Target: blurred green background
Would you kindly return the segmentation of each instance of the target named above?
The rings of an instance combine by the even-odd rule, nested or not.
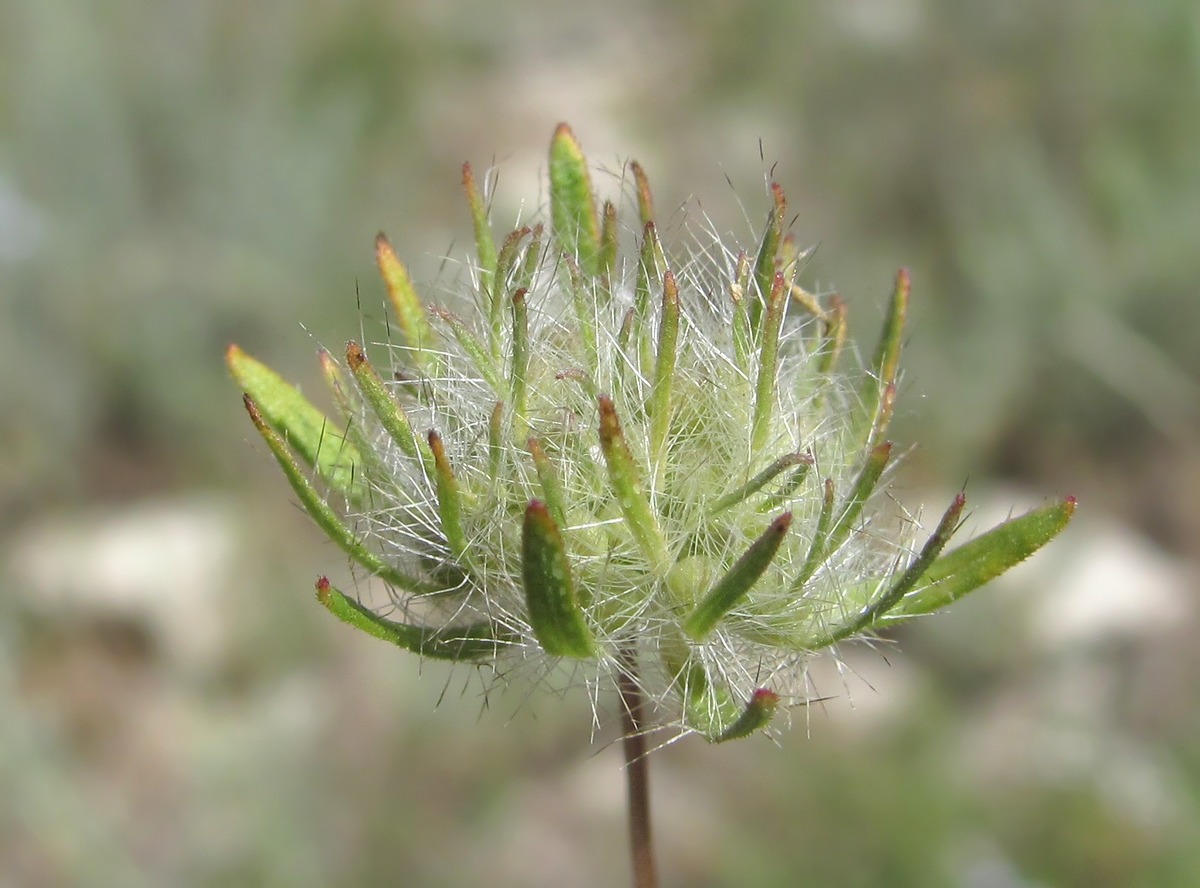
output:
[[[965,479],[983,525],[992,509],[1074,493],[1083,510],[1064,538],[1009,580],[879,648],[845,648],[843,665],[814,664],[813,692],[838,698],[798,713],[777,746],[763,737],[716,749],[690,739],[655,756],[655,814],[665,886],[1191,886],[1200,884],[1200,664],[1196,642],[1200,501],[1200,10],[1192,0],[967,3],[948,0],[701,0],[577,5],[542,2],[7,0],[0,7],[0,577],[0,886],[607,886],[627,883],[621,778],[611,723],[593,736],[584,694],[482,697],[480,677],[419,664],[336,624],[311,601],[315,575],[347,576],[345,560],[308,526],[245,417],[221,359],[231,340],[315,390],[315,343],[339,344],[382,316],[371,238],[384,228],[421,282],[437,279],[443,256],[462,257],[471,233],[458,188],[461,161],[500,168],[496,220],[537,208],[544,151],[555,123],[568,119],[595,163],[638,157],[651,175],[661,215],[695,197],[720,228],[744,234],[765,215],[768,170],[787,188],[800,242],[820,244],[803,277],[807,287],[843,293],[860,337],[871,339],[896,266],[912,268],[915,293],[897,438],[917,443],[895,488],[902,501],[938,503]]]

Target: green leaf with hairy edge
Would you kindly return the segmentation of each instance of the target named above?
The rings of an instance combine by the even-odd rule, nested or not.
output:
[[[236,345],[231,345],[226,352],[226,362],[232,376],[242,390],[252,398],[264,420],[279,434],[303,461],[314,468],[319,476],[333,489],[357,505],[361,504],[364,493],[356,473],[362,459],[357,448],[336,431],[337,427],[296,389],[269,367],[250,356]]]
[[[778,706],[780,698],[777,694],[766,688],[760,688],[755,690],[740,716],[731,724],[714,737],[709,738],[710,742],[719,743],[748,736],[752,733],[766,727],[773,718]]]
[[[757,292],[750,294],[749,320],[753,332],[757,335],[775,275],[779,271],[780,249],[786,217],[786,199],[781,186],[776,183],[770,183],[774,205],[768,217],[767,225],[755,264],[754,275]]]
[[[543,498],[553,519],[560,527],[566,525],[566,498],[557,471],[536,437],[530,437],[527,441],[527,447],[533,459],[541,488]]]
[[[541,260],[541,248],[544,232],[544,226],[539,221],[531,230],[531,236],[529,244],[525,248],[523,260],[520,267],[515,269],[513,280],[516,287],[528,290],[533,284],[535,275]]]
[[[890,459],[892,444],[889,440],[874,446],[865,459],[848,498],[843,504],[843,511],[836,521],[825,544],[825,555],[829,555],[837,551],[847,539],[876,487]]]
[[[586,659],[596,653],[595,640],[581,610],[575,591],[563,538],[545,503],[535,499],[530,501],[525,512],[522,543],[523,577],[530,624],[542,648],[550,655]]]
[[[633,309],[634,313],[633,336],[636,342],[639,367],[645,370],[653,366],[654,360],[653,348],[649,334],[651,327],[650,323],[652,291],[668,269],[653,221],[647,221],[644,226],[635,280]]]
[[[892,445],[890,441],[886,441],[872,448],[863,463],[849,495],[842,505],[842,512],[830,528],[832,513],[832,488],[830,479],[826,480],[824,499],[818,522],[818,527],[805,562],[792,587],[794,591],[799,591],[813,575],[826,558],[835,553],[848,538],[889,461]]]
[[[339,620],[372,636],[428,658],[455,661],[482,661],[494,659],[500,646],[508,642],[508,637],[497,635],[489,623],[479,623],[462,626],[449,626],[439,629],[395,622],[383,618],[333,587],[327,578],[321,577],[316,584],[318,601]]]
[[[466,536],[462,524],[462,493],[447,456],[441,437],[436,431],[431,429],[427,434],[427,438],[434,462],[436,491],[442,532],[453,555],[461,561],[464,557],[467,546]]]
[[[462,168],[463,176],[463,185],[472,219],[476,245],[478,270],[480,277],[480,287],[486,298],[486,304],[491,305],[496,298],[493,289],[497,266],[497,249],[488,219],[487,209],[479,192],[470,163],[464,163]]]
[[[682,627],[685,633],[694,640],[700,641],[707,637],[725,615],[743,599],[773,560],[792,521],[792,513],[788,512],[775,519],[720,580],[718,580],[685,620]]]
[[[612,399],[601,395],[598,399],[599,408],[601,448],[607,465],[610,483],[628,528],[643,554],[660,574],[665,572],[669,562],[666,546],[659,526],[643,489],[636,463],[626,441]]]
[[[890,421],[895,394],[895,385],[898,375],[903,333],[910,299],[911,283],[908,269],[900,269],[897,273],[883,328],[871,365],[871,372],[865,379],[855,429],[862,428],[863,442],[873,445],[883,437]]]
[[[418,439],[405,412],[388,391],[381,377],[367,358],[360,345],[350,340],[347,344],[346,355],[347,363],[356,382],[360,394],[391,439],[409,458],[428,460],[428,454],[423,452]]]
[[[754,452],[760,451],[767,443],[767,436],[771,427],[771,419],[776,401],[778,348],[787,295],[785,290],[783,274],[779,273],[774,276],[767,302],[767,309],[760,336],[761,345],[758,373],[755,385],[754,407],[751,434],[751,447]]]
[[[598,263],[599,272],[607,282],[616,265],[618,246],[618,228],[617,209],[611,201],[605,201],[603,207],[600,248]],[[608,282],[603,290],[606,296],[611,296]]]
[[[366,569],[398,589],[420,595],[433,593],[441,590],[395,569],[370,550],[364,547],[310,483],[296,463],[283,439],[269,426],[254,399],[248,393],[244,398],[244,404],[252,421],[268,445],[305,510],[330,540]]]
[[[746,736],[768,724],[776,709],[779,697],[764,689],[757,690],[746,705],[738,703],[727,688],[716,686],[711,683],[703,666],[697,662],[690,646],[684,636],[671,633],[662,639],[659,655],[664,666],[672,677],[673,689],[683,703],[685,724],[711,743],[718,743]]]
[[[634,177],[640,223],[643,227],[654,221],[654,213],[653,200],[648,178],[642,166],[636,161],[632,161],[628,166]]]
[[[343,417],[348,417],[344,434],[347,441],[355,446],[362,459],[355,477],[361,481],[366,496],[370,498],[370,491],[365,490],[368,484],[360,479],[371,477],[373,472],[381,472],[386,477],[390,472],[381,462],[379,454],[372,441],[368,438],[363,424],[359,419],[362,403],[357,389],[345,375],[341,367],[327,350],[320,348],[318,355],[318,360],[337,406]]]
[[[490,353],[484,347],[462,319],[450,312],[437,307],[432,307],[429,312],[449,325],[455,339],[465,353],[472,359],[472,363],[495,395],[507,394],[507,387],[504,383]]]
[[[826,542],[832,522],[835,497],[834,485],[832,479],[828,478],[824,480],[822,503],[807,555],[800,571],[792,585],[792,591],[798,593],[813,575],[824,559]]]
[[[435,351],[438,341],[428,322],[423,305],[411,281],[406,267],[400,260],[385,235],[381,233],[376,237],[376,261],[384,281],[396,320],[399,326],[413,366],[428,372],[433,372],[439,360]]]
[[[654,375],[648,404],[651,421],[650,438],[650,453],[653,464],[660,472],[664,459],[664,450],[667,444],[672,407],[672,385],[677,356],[680,315],[677,284],[671,272],[667,271],[664,276],[660,328]]]
[[[568,125],[564,123],[557,127],[551,143],[549,169],[551,199],[551,212],[554,234],[566,255],[576,258],[581,269],[588,275],[596,275],[599,271],[601,239],[590,176],[582,149]]]
[[[710,517],[746,499],[763,488],[776,477],[790,467],[801,465],[807,469],[814,461],[810,453],[788,453],[777,459],[744,484],[717,500],[710,508],[708,513]]]
[[[526,290],[518,289],[511,299],[512,333],[512,355],[509,390],[513,407],[513,420],[514,432],[517,437],[524,434],[527,423],[527,378],[529,359],[528,313],[526,302]]]
[[[495,485],[500,472],[503,456],[503,422],[504,402],[498,401],[494,406],[489,417],[488,434],[488,475],[489,485]]]
[[[812,649],[820,649],[863,631],[877,627],[921,578],[939,555],[957,528],[959,519],[966,502],[965,494],[960,493],[956,497],[917,556],[881,595],[877,593],[865,596],[866,600],[860,600],[865,589],[875,590],[877,584],[861,584],[852,591],[848,590],[842,599],[846,615],[839,625],[832,625],[822,634],[806,639],[803,646]]]
[[[1066,527],[1076,508],[1076,498],[1068,497],[1064,501],[1037,509],[1003,523],[938,558],[922,575],[915,585],[915,589],[901,600],[888,614],[887,621],[929,613],[950,604],[1024,560],[1050,541]]]
[[[498,253],[492,298],[488,308],[489,327],[488,325],[489,346],[495,362],[502,363],[504,358],[502,328],[507,315],[508,297],[514,264],[517,260],[522,241],[532,233],[530,227],[523,227],[508,233]],[[518,284],[515,288],[526,286]]]

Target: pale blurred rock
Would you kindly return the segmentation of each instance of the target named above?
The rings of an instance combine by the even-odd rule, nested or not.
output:
[[[233,502],[212,497],[192,497],[120,506],[94,507],[67,515],[49,516],[20,530],[9,543],[4,554],[5,572],[23,605],[39,615],[61,615],[75,619],[124,619],[146,627],[165,656],[187,669],[209,669],[220,663],[229,635],[231,602],[226,598],[234,587],[234,562],[238,547],[237,521]]]
[[[1068,645],[1086,645],[1111,640],[1146,638],[1195,620],[1194,594],[1196,578],[1185,562],[1169,555],[1131,529],[1106,520],[1082,517],[1072,533],[1056,543],[1054,578],[1031,603],[1029,622],[1031,638],[1048,650]]]

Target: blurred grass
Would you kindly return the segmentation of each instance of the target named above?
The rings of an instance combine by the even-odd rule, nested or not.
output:
[[[620,4],[585,9],[534,2],[149,3],[145,0],[11,0],[0,12],[0,526],[13,535],[89,507],[118,517],[127,503],[186,501],[197,490],[219,493],[241,544],[209,606],[237,614],[215,660],[197,674],[131,615],[96,621],[84,607],[44,607],[15,587],[3,598],[0,868],[14,885],[115,885],[538,884],[618,885],[625,876],[618,797],[587,807],[598,786],[618,780],[611,753],[583,760],[589,714],[579,698],[498,701],[484,714],[474,691],[431,714],[445,678],[414,679],[415,663],[329,626],[307,595],[313,575],[341,564],[306,528],[249,431],[219,357],[232,340],[312,386],[314,340],[334,345],[382,316],[369,245],[383,227],[423,281],[470,236],[457,191],[458,164],[499,162],[498,219],[536,201],[536,172],[554,123],[569,119],[594,160],[642,159],[664,212],[696,195],[721,229],[758,224],[768,168],[787,188],[801,242],[820,243],[805,280],[847,296],[856,330],[872,331],[896,265],[913,267],[916,298],[899,435],[920,442],[905,483],[1007,478],[1111,512],[1193,562],[1200,554],[1200,460],[1200,297],[1200,14],[1189,1],[973,4],[940,0]],[[995,661],[935,635],[906,638],[923,690],[881,735],[844,744],[820,717],[777,750],[677,748],[661,755],[663,869],[686,885],[863,885],[1196,885],[1200,877],[1195,835],[1200,767],[1194,680],[1140,708],[1123,690],[1110,720],[1082,723],[1109,743],[1092,766],[1052,779],[1035,769],[1003,787],[968,781],[954,757],[975,719],[1011,697],[1037,700],[1056,664],[1020,645]],[[1135,760],[1173,788],[1166,821],[1142,820],[1101,778]],[[1196,677],[1195,659],[1165,643],[1166,675]],[[166,574],[160,592],[170,602],[188,578]],[[1052,725],[1071,718],[1034,707]]]

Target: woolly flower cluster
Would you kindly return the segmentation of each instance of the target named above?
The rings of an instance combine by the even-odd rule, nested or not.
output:
[[[1029,555],[1062,529],[1074,508],[1073,499],[1030,512],[943,555],[966,501],[957,496],[927,540],[917,543],[904,523],[881,519],[877,494],[894,452],[885,432],[893,409],[909,279],[898,273],[883,333],[866,367],[846,347],[846,310],[835,296],[823,304],[796,283],[803,255],[785,229],[786,199],[777,185],[762,236],[746,251],[699,239],[678,263],[660,245],[647,178],[637,163],[627,167],[628,202],[638,224],[622,228],[614,203],[597,204],[587,163],[571,131],[562,124],[551,139],[550,219],[495,238],[484,200],[468,165],[463,177],[478,250],[465,299],[441,308],[424,303],[386,238],[377,240],[377,259],[394,312],[393,336],[380,372],[357,343],[348,344],[344,366],[323,352],[321,362],[343,421],[330,420],[272,371],[234,346],[226,356],[250,414],[304,506],[330,538],[392,590],[393,607],[379,614],[320,579],[317,598],[339,619],[423,656],[484,663],[532,661],[546,674],[565,657],[596,693],[618,681],[634,682],[653,704],[656,725],[674,725],[720,742],[766,727],[779,705],[803,702],[805,660],[816,651],[947,604]]]

